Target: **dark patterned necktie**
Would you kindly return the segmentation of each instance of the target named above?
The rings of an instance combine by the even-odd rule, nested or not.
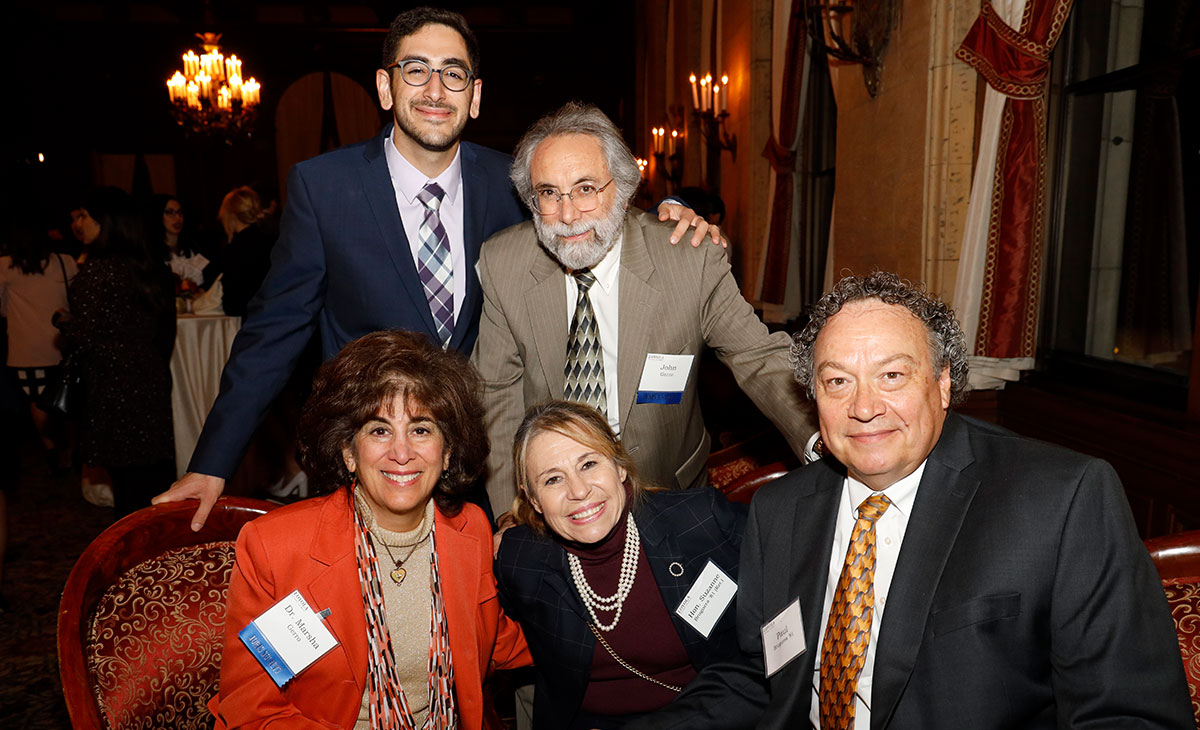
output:
[[[445,194],[438,184],[430,182],[416,196],[426,208],[423,221],[418,231],[420,246],[417,259],[417,267],[437,330],[439,338],[444,348],[448,343],[454,327],[453,310],[453,281],[450,249],[447,234],[440,220],[439,207]]]
[[[564,399],[592,405],[607,416],[607,407],[602,347],[595,315],[588,292],[597,279],[588,268],[573,273],[578,288],[577,301],[568,340],[564,371],[565,378]]]
[[[858,680],[864,666],[872,622],[874,598],[873,586],[876,560],[876,522],[892,503],[885,495],[874,494],[860,505],[848,548],[831,607],[822,646],[820,673],[820,730],[846,730],[853,727],[856,707],[855,696]]]

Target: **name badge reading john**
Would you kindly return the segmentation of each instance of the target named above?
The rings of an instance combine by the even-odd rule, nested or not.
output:
[[[798,597],[775,617],[761,627],[765,672],[765,676],[769,677],[805,651],[806,647],[803,623]]]
[[[648,353],[645,361],[636,399],[636,403],[679,404],[686,386],[694,355],[675,355]]]
[[[321,620],[330,614],[328,608],[318,614],[313,611],[297,589],[270,608],[239,632],[239,638],[260,663],[278,687],[282,688],[285,684],[338,644]]]
[[[677,614],[707,639],[715,625],[723,614],[736,594],[737,584],[710,559],[701,573],[676,610]]]

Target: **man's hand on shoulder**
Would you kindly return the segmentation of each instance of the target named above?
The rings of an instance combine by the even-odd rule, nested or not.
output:
[[[153,504],[158,504],[181,501],[188,499],[199,499],[200,503],[193,517],[191,527],[193,531],[199,531],[205,523],[213,507],[223,491],[226,480],[222,478],[193,472],[188,472],[171,486],[168,491],[158,495],[151,500]]]
[[[679,243],[688,232],[689,228],[696,227],[689,244],[698,248],[706,234],[710,235],[713,243],[727,247],[728,241],[722,237],[718,226],[709,223],[689,207],[675,203],[663,203],[658,206],[658,217],[660,221],[676,220],[678,222],[669,240],[673,245]]]

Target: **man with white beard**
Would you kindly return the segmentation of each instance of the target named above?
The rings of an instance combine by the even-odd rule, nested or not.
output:
[[[647,482],[670,488],[686,488],[705,484],[710,441],[704,425],[697,396],[697,356],[710,346],[763,413],[774,422],[798,456],[816,428],[811,406],[793,379],[789,362],[790,337],[768,331],[742,296],[721,247],[675,247],[664,245],[671,231],[652,216],[628,208],[641,179],[635,160],[613,123],[596,107],[573,102],[535,122],[517,146],[510,175],[521,200],[531,208],[533,219],[500,232],[483,245],[478,267],[484,298],[479,337],[472,358],[485,383],[484,399],[491,450],[487,490],[497,513],[511,505],[515,492],[509,445],[527,407],[553,398],[587,402],[605,413]]]

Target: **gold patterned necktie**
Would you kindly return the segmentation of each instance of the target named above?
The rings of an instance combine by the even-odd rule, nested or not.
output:
[[[605,415],[607,405],[602,346],[594,311],[590,301],[589,290],[596,281],[595,277],[588,268],[573,272],[578,288],[577,302],[569,335],[564,370],[565,382],[564,399],[592,405]]]
[[[847,730],[854,727],[855,695],[859,677],[864,666],[872,622],[874,599],[874,578],[876,558],[876,522],[892,503],[883,494],[873,494],[858,507],[858,514],[830,610],[822,647],[820,671],[820,730]]]

